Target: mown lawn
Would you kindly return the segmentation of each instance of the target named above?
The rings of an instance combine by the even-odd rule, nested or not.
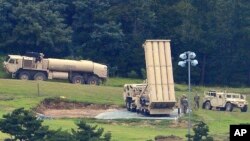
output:
[[[24,81],[9,79],[0,79],[0,116],[9,112],[16,108],[23,107],[29,109],[34,107],[40,103],[44,98],[64,96],[68,99],[74,101],[102,104],[114,104],[123,106],[122,87],[124,83],[141,83],[143,80],[134,79],[114,78],[110,78],[105,85],[99,86],[75,85],[67,83],[55,82],[46,82]],[[144,141],[149,139],[153,139],[156,135],[170,135],[172,134],[184,138],[187,131],[186,127],[179,127],[171,128],[166,124],[156,124],[160,121],[153,121],[149,124],[144,122],[144,120],[140,121],[136,121],[132,125],[125,120],[119,121],[102,121],[93,119],[89,119],[88,122],[95,125],[96,123],[99,127],[103,127],[107,131],[111,131],[113,141],[128,141],[126,140]],[[223,140],[228,137],[229,128],[229,124],[250,123],[250,112],[244,113],[237,111],[232,112],[210,111],[200,109],[192,113],[192,120],[204,120],[209,126],[211,135],[213,135],[216,139]],[[52,129],[56,129],[61,128],[70,131],[71,128],[75,128],[75,122],[79,121],[79,119],[53,119],[51,120],[45,120],[44,125],[48,125]],[[248,94],[250,94],[250,88],[232,88],[210,87],[193,87],[193,92],[192,97],[196,93],[203,95],[203,91],[212,89],[225,90],[232,92],[238,92]],[[176,98],[187,92],[187,85],[175,85],[176,93]],[[3,140],[8,135],[0,133],[0,140]],[[187,120],[187,117],[183,117],[182,120]],[[250,101],[250,95],[246,98]],[[38,84],[40,92],[38,92]]]

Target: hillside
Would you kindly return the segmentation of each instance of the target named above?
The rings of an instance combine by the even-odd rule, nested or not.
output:
[[[136,79],[110,78],[108,82],[105,85],[101,86],[73,85],[68,83],[52,82],[46,82],[24,81],[8,79],[0,79],[0,101],[1,99],[0,108],[0,115],[6,114],[16,108],[23,107],[30,109],[37,106],[44,98],[64,96],[71,101],[100,104],[114,104],[122,107],[123,105],[122,93],[123,89],[121,86],[125,83],[137,83],[141,81]],[[157,120],[153,121],[149,120],[103,120],[87,119],[88,122],[92,124],[97,124],[106,130],[112,132],[113,140],[117,140],[121,141],[132,140],[144,141],[148,139],[152,139],[157,135],[169,135],[173,134],[184,138],[186,133],[187,133],[186,124],[187,117],[181,117],[181,123],[172,122],[164,120]],[[210,132],[216,139],[223,139],[227,137],[230,124],[250,123],[250,112],[244,113],[237,111],[230,112],[210,111],[200,109],[192,114],[192,120],[196,121],[201,120],[205,121],[210,127]],[[50,126],[50,128],[55,129],[61,128],[64,130],[68,130],[75,127],[74,122],[78,121],[78,119],[54,119],[52,120],[45,120],[44,124]],[[204,90],[215,89],[227,89],[228,91],[246,93],[250,94],[250,88],[224,88],[194,87],[193,91],[202,94]],[[182,94],[187,92],[187,85],[177,85],[175,86],[177,98]],[[38,97],[38,91],[37,87],[39,83],[40,94]],[[3,139],[6,134],[0,134]],[[250,102],[249,94],[247,100]]]

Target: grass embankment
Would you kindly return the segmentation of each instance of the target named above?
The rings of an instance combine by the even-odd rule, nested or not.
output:
[[[0,116],[9,112],[16,108],[22,107],[29,108],[35,107],[41,101],[45,98],[52,97],[65,96],[68,100],[101,104],[111,104],[122,105],[124,104],[122,94],[123,89],[122,86],[126,83],[139,83],[143,80],[116,78],[110,78],[105,85],[101,86],[73,85],[68,83],[50,82],[39,82],[40,95],[38,95],[37,82],[33,81],[25,81],[5,79],[0,79]],[[132,121],[130,120],[102,120],[88,119],[88,122],[92,124],[98,124],[98,126],[106,128],[105,131],[112,131],[113,140],[122,141],[132,140],[141,141],[152,139],[157,135],[170,135],[172,134],[184,138],[187,131],[186,126],[178,127],[170,127],[168,121],[164,121],[154,120],[155,121],[139,120]],[[229,129],[229,124],[250,123],[250,112],[244,113],[238,112],[232,112],[210,111],[200,109],[200,110],[192,112],[192,120],[204,120],[208,125],[210,129],[210,134],[211,134],[218,139],[224,140],[228,135]],[[74,122],[78,121],[80,119],[54,119],[52,120],[45,120],[44,124],[49,126],[50,128],[55,129],[61,128],[70,131],[71,128],[75,128]],[[202,95],[204,90],[217,89],[226,89],[231,92],[250,93],[250,88],[219,88],[197,87],[193,87],[193,91]],[[187,92],[187,85],[176,85],[176,97],[180,97],[182,94]],[[2,140],[8,135],[0,133],[0,140]],[[183,117],[182,120],[187,120],[187,117]],[[248,101],[250,101],[250,94],[248,97]]]

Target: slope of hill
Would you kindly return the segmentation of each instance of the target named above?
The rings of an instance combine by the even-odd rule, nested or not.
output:
[[[0,79],[0,116],[9,112],[16,108],[23,107],[29,109],[37,106],[45,98],[65,96],[68,100],[88,103],[103,104],[108,104],[122,106],[124,104],[122,95],[123,89],[121,86],[125,83],[137,83],[142,81],[142,80],[118,78],[110,78],[108,82],[105,85],[99,86],[75,85],[67,83],[53,82],[46,82],[24,81],[9,79]],[[170,135],[172,134],[183,138],[184,139],[187,132],[186,126],[187,116],[183,116],[179,121],[154,120],[155,121],[126,119],[122,120],[104,120],[86,119],[89,123],[98,125],[105,128],[106,131],[112,131],[113,140],[122,141],[130,140],[143,141],[153,138],[158,135]],[[192,113],[192,121],[202,120],[209,124],[210,132],[216,139],[223,139],[227,138],[230,124],[250,123],[250,112],[242,113],[239,111],[228,112],[216,111],[209,111],[201,109]],[[44,124],[49,126],[54,129],[61,128],[64,130],[69,130],[75,127],[74,123],[80,119],[54,119],[52,120],[45,120]],[[202,95],[204,90],[215,89],[226,89],[229,91],[250,94],[250,88],[231,88],[209,87],[193,87],[193,91]],[[187,85],[176,85],[176,96],[178,97],[187,91]],[[2,141],[7,134],[0,133]],[[247,100],[250,101],[249,94]],[[38,91],[38,84],[39,86],[39,94]]]

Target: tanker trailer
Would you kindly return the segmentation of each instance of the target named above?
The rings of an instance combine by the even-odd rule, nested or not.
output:
[[[68,79],[72,83],[85,84],[89,84],[98,85],[107,79],[107,66],[87,60],[81,60],[77,61],[77,60],[56,59],[52,58],[44,59],[43,54],[35,53],[28,53],[30,54],[25,56],[15,55],[9,55],[4,63],[4,67],[7,73],[11,73],[13,78],[16,78],[24,80],[36,80],[59,79]]]
[[[170,44],[170,40],[146,40],[143,46],[145,53],[146,66],[147,76],[147,80],[142,84],[124,84],[124,90],[123,94],[127,109],[131,111],[136,111],[148,115],[167,115],[172,112],[176,102],[174,90],[174,85],[172,67],[171,55]]]

